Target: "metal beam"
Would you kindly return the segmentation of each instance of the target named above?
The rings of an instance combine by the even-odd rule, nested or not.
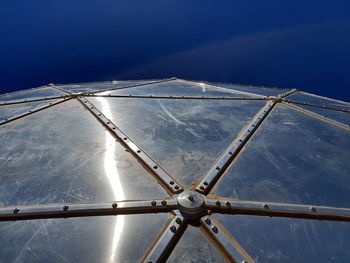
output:
[[[321,99],[322,99],[335,102],[337,103],[344,104],[348,106],[350,106],[350,102],[347,102],[335,99],[322,96],[310,93],[303,91],[298,92],[300,93],[308,96],[315,97]]]
[[[0,107],[3,106],[8,106],[12,105],[28,103],[35,102],[45,101],[49,100],[58,99],[66,98],[70,95],[61,95],[63,96],[47,97],[46,97],[38,99],[26,100],[14,101],[4,102],[0,102]]]
[[[285,100],[284,104],[292,108],[308,115],[318,119],[322,121],[326,122],[347,130],[350,130],[350,125],[347,125],[336,121],[325,116],[320,115],[316,113],[310,111],[301,107],[297,106],[292,103],[286,102]]]
[[[125,147],[129,150],[132,155],[146,167],[148,171],[156,177],[162,184],[168,190],[172,193],[178,193],[183,191],[183,187],[154,160],[143,150],[138,146],[110,120],[101,112],[90,102],[86,99],[81,97],[77,97],[78,101],[90,112],[94,115],[99,122]]]
[[[283,98],[293,94],[297,92],[299,90],[295,89],[292,89],[282,94],[276,96],[276,97],[281,98]]]
[[[343,112],[348,113],[350,113],[350,110],[335,108],[327,106],[323,106],[312,104],[305,102],[299,102],[292,100],[285,99],[284,101],[290,103],[299,105],[303,105],[317,108],[330,110],[335,111]]]
[[[48,103],[48,105],[42,107],[34,110],[31,110],[23,114],[15,116],[15,117],[5,119],[4,121],[0,122],[0,125],[3,125],[19,119],[24,117],[35,113],[51,107],[66,101],[70,99],[69,97],[64,97],[63,99],[57,102],[53,103]]]
[[[215,198],[208,198],[206,199],[204,208],[216,213],[225,214],[237,214],[261,216],[280,217],[311,219],[341,221],[350,221],[350,209],[322,206],[291,204],[268,202],[241,201],[223,198],[224,197],[217,197]]]
[[[56,204],[24,206],[13,206],[0,208],[0,221],[8,221],[29,220],[38,219],[57,218],[80,217],[99,216],[118,215],[135,214],[158,213],[166,213],[178,208],[176,199],[163,199],[159,200],[129,201],[119,201],[107,203],[85,204]]]
[[[187,224],[184,219],[181,215],[177,214],[172,219],[169,224],[167,224],[154,244],[141,262],[148,263],[158,263],[165,262],[173,250],[176,245],[183,234],[187,226]]]
[[[219,222],[208,216],[201,218],[201,228],[204,232],[214,244],[216,244],[226,258],[230,262],[240,262],[238,263],[245,262],[250,263],[255,261],[251,257],[240,245],[229,232],[229,231],[222,226]]]
[[[186,99],[191,100],[195,99],[202,100],[255,100],[253,101],[260,100],[267,100],[267,98],[251,97],[229,97],[221,96],[223,97],[197,96],[168,96],[148,95],[101,95],[87,94],[83,96],[86,97],[103,97],[133,99],[182,99]]]
[[[204,178],[200,182],[195,189],[198,192],[205,194],[209,193],[209,192],[217,181],[225,171],[233,160],[248,141],[257,129],[268,115],[271,110],[272,110],[276,103],[275,101],[268,101],[265,105],[252,120],[240,133],[238,137],[231,143],[221,156],[212,167]]]

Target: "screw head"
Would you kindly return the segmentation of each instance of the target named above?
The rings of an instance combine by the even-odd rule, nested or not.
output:
[[[168,205],[167,204],[167,201],[165,200],[164,200],[160,203],[164,206]]]
[[[204,186],[200,186],[200,189],[203,190],[204,190]]]
[[[65,205],[64,207],[63,205],[63,210],[66,211],[68,211],[69,207],[70,206]]]
[[[156,206],[156,201],[152,201],[151,204],[152,206]]]
[[[13,211],[14,214],[18,214],[19,210],[18,208],[15,208]]]
[[[193,201],[194,199],[195,198],[191,195],[189,195],[188,198],[188,200]]]
[[[182,223],[182,219],[181,218],[177,218],[176,221],[176,223],[180,225]]]
[[[268,209],[269,208],[268,204],[264,203],[266,204],[263,204],[263,208]]]
[[[211,224],[211,220],[209,218],[205,218],[205,223],[209,225]]]
[[[179,188],[179,186],[177,185],[174,187],[177,191]]]
[[[170,185],[174,185],[174,181],[170,181],[169,183]]]
[[[214,203],[218,206],[221,206],[220,200],[219,202],[218,200]]]
[[[113,203],[112,206],[113,209],[116,209],[118,205],[116,204],[118,203]]]
[[[171,232],[176,233],[177,230],[175,226],[171,226],[170,228]]]
[[[211,226],[213,227],[211,228],[214,233],[218,233],[218,228],[214,225],[215,226]]]
[[[316,212],[316,208],[312,206],[311,205],[310,209],[312,212]]]
[[[231,203],[228,201],[225,203],[227,207],[231,207]]]

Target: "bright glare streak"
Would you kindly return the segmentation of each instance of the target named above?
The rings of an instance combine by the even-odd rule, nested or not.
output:
[[[106,138],[105,147],[106,149],[104,157],[104,166],[105,172],[111,186],[114,196],[115,200],[124,200],[125,196],[123,190],[120,180],[117,168],[117,164],[115,158],[115,141],[108,131],[106,131]],[[109,258],[109,262],[115,262],[116,254],[121,235],[124,227],[124,216],[119,215],[116,216],[116,220],[111,250],[111,254]],[[102,111],[106,116],[107,118],[111,119],[112,115],[107,100],[104,98],[96,98],[101,103],[102,107]]]
[[[205,91],[206,87],[205,89],[206,84],[204,83],[197,83],[202,87],[202,91],[205,92]]]

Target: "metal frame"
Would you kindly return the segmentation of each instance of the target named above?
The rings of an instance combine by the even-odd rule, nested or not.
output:
[[[140,162],[149,173],[158,179],[163,187],[167,190],[171,197],[167,199],[131,201],[120,201],[105,203],[79,204],[55,204],[24,206],[10,206],[0,208],[0,221],[35,220],[33,219],[101,216],[135,214],[158,213],[173,213],[174,215],[166,224],[141,261],[151,263],[165,261],[171,253],[192,219],[183,215],[177,200],[177,194],[185,190],[175,179],[142,149],[138,146],[110,120],[106,117],[89,101],[87,97],[110,97],[124,99],[171,99],[212,100],[266,100],[266,104],[247,125],[243,128],[238,136],[233,141],[194,188],[198,192],[204,195],[205,200],[200,217],[195,219],[201,230],[218,249],[227,260],[235,262],[253,262],[252,257],[246,252],[229,232],[217,221],[210,216],[211,213],[252,215],[259,216],[298,218],[319,220],[350,221],[350,209],[331,207],[295,204],[290,204],[270,202],[259,202],[243,201],[207,195],[239,154],[245,144],[249,143],[250,139],[269,115],[277,104],[284,104],[303,113],[336,126],[350,130],[348,126],[304,109],[297,105],[306,105],[331,110],[341,111],[350,114],[349,110],[339,109],[289,100],[288,96],[298,91],[294,89],[276,96],[267,97],[256,94],[226,89],[205,83],[209,88],[249,96],[240,98],[222,97],[170,96],[151,96],[100,95],[96,94],[102,91],[73,94],[52,84],[48,86],[68,94],[63,96],[11,102],[0,104],[2,106],[63,98],[62,100],[24,114],[16,116],[0,124],[4,124],[43,110],[68,100],[74,99],[81,103],[96,119],[106,129]],[[176,80],[176,77],[153,82],[116,88],[121,89],[129,88]],[[197,82],[184,80],[180,81],[203,85]],[[322,99],[326,98],[311,94]],[[340,103],[344,102],[333,100]]]

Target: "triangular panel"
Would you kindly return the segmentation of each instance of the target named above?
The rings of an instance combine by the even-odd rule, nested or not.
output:
[[[15,105],[0,106],[0,123],[17,117],[23,114],[31,112],[50,105],[59,101],[61,100],[59,99],[54,99],[52,100],[48,100],[33,102],[27,103],[13,104]]]
[[[188,227],[168,259],[167,262],[197,263],[201,263],[212,262],[222,263],[226,262],[224,258],[220,253],[208,239],[201,233],[199,229],[191,226]]]
[[[114,262],[139,262],[163,226],[168,217],[168,214],[145,214],[143,215],[123,215],[104,217],[92,217],[40,220],[9,222],[0,222],[0,262]]]
[[[323,263],[334,262],[350,262],[350,252],[349,248],[350,240],[350,231],[349,222],[339,222],[297,219],[293,218],[283,218],[255,216],[235,215],[225,215],[217,214],[213,216],[219,221],[230,231],[232,235],[252,257],[257,262],[284,262],[288,263],[297,262],[319,262]]]
[[[131,88],[116,90],[109,92],[102,93],[105,95],[124,95],[147,96],[192,96],[199,97],[203,96],[208,97],[253,97],[246,94],[245,95],[229,90],[219,89],[221,88],[210,87],[204,84],[199,84],[177,80],[173,80],[171,81],[148,85]]]
[[[115,89],[132,86],[145,84],[154,82],[157,80],[143,80],[133,81],[134,80],[127,81],[118,81],[114,80],[116,81],[102,82],[80,83],[72,84],[58,85],[56,86],[68,92],[75,93],[81,93],[79,92],[86,93],[95,92],[113,89]]]
[[[4,125],[0,126],[0,169],[1,173],[0,196],[0,206],[7,205],[58,203],[63,202],[107,202],[115,200],[161,198],[168,196],[165,191],[155,180],[151,175],[146,172],[136,159],[119,144],[81,104],[75,100],[65,102]]]
[[[33,89],[26,91],[26,90],[18,92],[5,94],[4,95],[0,95],[0,103],[5,103],[19,101],[40,99],[54,97],[62,97],[66,95],[65,93],[50,87]]]
[[[290,95],[286,97],[287,100],[294,101],[300,103],[307,103],[319,106],[321,107],[324,106],[337,109],[341,109],[350,110],[350,104],[348,103],[343,102],[331,99],[324,98],[316,95],[308,94],[303,92],[299,92]]]
[[[210,167],[216,159],[232,141],[246,124],[265,104],[261,101],[249,101],[195,100],[141,99],[99,98],[88,98],[91,102],[109,118],[141,148],[158,162],[162,167],[175,176],[182,183],[188,186],[201,177]],[[109,107],[108,113],[102,109],[102,102]]]
[[[213,192],[218,195],[248,200],[320,205],[325,205],[343,207],[349,207],[350,199],[350,135],[349,131],[305,114],[280,103],[262,125],[218,183]]]

